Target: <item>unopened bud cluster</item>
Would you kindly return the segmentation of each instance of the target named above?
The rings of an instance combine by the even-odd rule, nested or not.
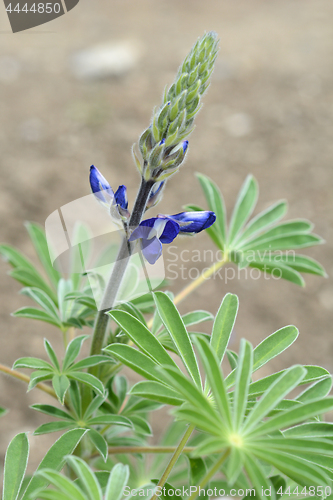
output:
[[[175,81],[170,88],[166,89],[163,102],[158,111],[155,108],[151,125],[144,131],[139,140],[139,147],[143,162],[143,166],[136,156],[136,162],[139,169],[146,180],[162,181],[178,170],[186,155],[188,144],[187,138],[194,128],[194,117],[201,107],[200,100],[209,85],[209,80],[213,70],[218,48],[217,35],[211,31],[198,40],[184,61],[178,72]]]

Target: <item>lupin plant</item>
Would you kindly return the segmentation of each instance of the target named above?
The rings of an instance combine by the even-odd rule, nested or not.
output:
[[[37,389],[52,398],[49,404],[33,404],[32,409],[46,415],[47,421],[34,431],[36,436],[57,431],[62,433],[49,450],[34,473],[26,476],[29,448],[27,434],[23,432],[14,437],[8,447],[4,464],[3,500],[120,500],[137,497],[153,500],[157,498],[214,498],[228,496],[267,499],[309,497],[326,498],[332,495],[333,463],[333,424],[324,420],[324,414],[333,410],[333,398],[329,396],[333,379],[327,370],[319,366],[296,365],[261,378],[253,374],[294,343],[298,335],[297,327],[287,326],[274,332],[255,347],[242,338],[238,354],[228,347],[238,310],[237,295],[226,293],[216,314],[199,309],[182,315],[175,306],[228,261],[241,268],[251,267],[303,286],[302,272],[325,276],[324,268],[309,256],[296,254],[296,250],[321,243],[321,238],[312,233],[312,224],[303,219],[281,222],[287,210],[286,201],[279,201],[250,220],[259,190],[254,178],[249,176],[241,189],[228,225],[223,197],[215,182],[200,173],[198,178],[207,201],[208,211],[190,203],[184,212],[146,217],[146,211],[156,206],[166,188],[167,179],[178,171],[188,152],[188,139],[204,93],[208,87],[218,50],[217,34],[209,33],[199,39],[179,69],[174,83],[165,92],[162,105],[154,110],[151,124],[142,134],[133,153],[141,178],[139,190],[131,212],[124,184],[114,191],[96,166],[90,167],[90,183],[93,195],[119,229],[123,239],[101,302],[96,302],[87,272],[78,273],[75,264],[65,277],[53,266],[45,233],[40,226],[29,222],[27,228],[43,269],[39,271],[21,252],[8,245],[0,245],[0,252],[12,267],[11,276],[24,286],[22,293],[38,305],[20,308],[13,316],[42,321],[59,329],[64,339],[64,354],[55,352],[49,340],[44,339],[45,359],[30,357],[19,358],[12,368],[0,364],[0,370],[28,384],[28,390]],[[116,301],[132,255],[136,253],[153,267],[162,254],[163,246],[182,234],[196,234],[204,229],[224,256],[177,295],[161,290],[150,291],[127,301]],[[157,445],[150,445],[150,413],[166,406],[171,407],[172,421]],[[143,378],[131,387],[121,371],[126,366]],[[207,321],[213,321],[210,335],[187,329]],[[89,240],[89,230],[81,225],[76,227],[78,241]],[[90,339],[90,355],[83,357],[80,347]],[[77,335],[82,328],[91,329],[91,334]],[[109,258],[113,251],[111,247],[105,252]],[[80,256],[74,252],[71,262]],[[29,376],[22,369],[32,370]]]

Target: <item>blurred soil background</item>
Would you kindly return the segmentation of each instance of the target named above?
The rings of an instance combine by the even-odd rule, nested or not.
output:
[[[165,84],[171,84],[178,66],[197,38],[206,31],[215,30],[221,39],[216,69],[193,133],[187,162],[169,182],[164,197],[156,212],[177,214],[185,203],[205,203],[194,173],[198,171],[207,174],[220,185],[230,214],[237,193],[248,173],[253,173],[259,182],[260,194],[256,213],[282,197],[289,201],[289,218],[304,217],[314,222],[316,231],[327,243],[304,252],[323,263],[330,277],[326,279],[307,275],[305,290],[283,280],[235,278],[227,283],[220,278],[208,281],[179,306],[183,313],[198,308],[216,312],[224,294],[229,291],[239,294],[240,308],[231,346],[236,350],[243,335],[255,345],[270,333],[287,324],[295,324],[300,330],[299,339],[290,349],[267,367],[264,373],[296,363],[319,364],[332,371],[333,273],[332,251],[333,223],[332,197],[333,185],[333,5],[331,0],[207,0],[139,0],[81,0],[73,10],[51,23],[12,35],[4,8],[0,12],[0,184],[1,241],[14,245],[35,261],[33,249],[23,224],[27,219],[43,224],[48,215],[61,206],[90,192],[88,181],[89,165],[96,164],[114,188],[123,183],[128,186],[130,203],[134,200],[139,178],[131,157],[131,147],[149,122],[153,107],[159,105]],[[0,362],[11,365],[18,356],[45,356],[41,342],[46,335],[61,354],[61,339],[56,329],[37,322],[12,318],[10,313],[28,303],[28,299],[18,295],[20,285],[7,276],[8,265],[0,261],[0,300],[1,308]],[[35,390],[27,394],[24,383],[0,376],[0,404],[11,411],[1,420],[0,451],[2,456],[10,439],[19,431],[33,430],[46,419],[26,407],[32,403],[51,402],[47,396]],[[189,283],[188,275],[213,263],[206,255],[206,262],[184,262],[183,276],[171,282],[175,293]],[[184,249],[215,249],[206,234],[177,240],[178,254]],[[55,439],[55,435],[33,438],[30,468],[34,467],[46,449]],[[170,278],[174,277],[175,267],[165,245],[164,258]],[[153,425],[157,435],[166,424],[160,415]],[[115,60],[105,67],[105,58]]]

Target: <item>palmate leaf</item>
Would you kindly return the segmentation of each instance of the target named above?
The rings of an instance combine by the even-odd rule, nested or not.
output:
[[[304,281],[300,273],[308,273],[326,277],[325,269],[315,260],[303,255],[297,255],[295,250],[323,243],[320,237],[312,233],[313,224],[307,220],[299,219],[284,222],[280,222],[287,212],[287,203],[283,200],[275,203],[248,221],[257,201],[258,189],[255,179],[251,176],[247,177],[238,195],[234,209],[232,213],[229,228],[227,232],[225,205],[222,195],[213,181],[200,173],[198,178],[210,209],[216,212],[216,223],[206,230],[208,234],[219,249],[223,251],[223,258],[236,264],[241,268],[249,266],[263,272],[270,274],[275,278],[282,278],[304,287]],[[197,211],[202,209],[195,205],[187,205],[187,210]]]
[[[195,426],[206,434],[193,454],[194,457],[217,456],[229,450],[230,455],[225,469],[229,481],[235,481],[245,471],[260,498],[267,498],[267,491],[275,498],[275,488],[270,489],[271,483],[267,476],[267,471],[272,466],[301,485],[325,485],[333,475],[329,468],[333,463],[333,425],[309,422],[313,417],[317,417],[333,409],[333,398],[325,397],[331,388],[331,379],[326,370],[319,367],[294,366],[264,379],[251,383],[251,372],[261,366],[292,344],[299,334],[294,327],[287,327],[266,338],[253,352],[253,367],[251,344],[242,340],[236,368],[225,380],[221,370],[220,361],[211,343],[199,337],[194,340],[207,377],[205,394],[201,393],[183,374],[173,374],[172,368],[164,368],[165,375],[176,390],[182,394],[185,403],[174,412],[177,419]],[[300,401],[283,399],[297,386],[310,382],[314,384],[299,395]],[[235,391],[227,393],[227,387],[235,384]],[[320,385],[318,397],[315,396],[316,383]],[[322,457],[327,456],[326,463]]]

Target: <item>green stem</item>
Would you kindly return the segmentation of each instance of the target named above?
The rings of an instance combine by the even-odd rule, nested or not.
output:
[[[17,371],[10,368],[4,365],[0,364],[0,371],[9,375],[28,384],[29,384],[30,380],[30,377]],[[56,393],[55,392],[52,387],[48,386],[48,385],[41,382],[38,382],[35,387],[50,395],[56,399],[57,399]]]
[[[212,467],[203,478],[196,488],[197,488],[195,492],[190,496],[188,500],[193,500],[197,497],[199,492],[200,492],[200,488],[203,489],[207,484],[220,469],[223,464],[229,455],[230,453],[230,449],[228,448],[218,461]]]
[[[92,355],[99,354],[103,346],[105,334],[108,326],[109,317],[106,313],[113,308],[120,285],[129,261],[131,253],[131,246],[125,237],[121,246],[109,281],[105,289],[101,305],[101,310],[98,312],[94,329],[90,354]],[[134,228],[140,223],[145,210],[148,199],[154,182],[142,180],[133,209],[133,211],[128,224],[130,228]]]
[[[167,480],[168,477],[177,461],[179,457],[183,451],[187,442],[191,435],[195,427],[194,425],[190,425],[186,431],[183,437],[170,460],[170,461],[165,470],[157,486],[163,488],[164,485]],[[155,493],[151,498],[151,500],[155,500],[157,499],[157,495]]]
[[[129,453],[134,454],[138,453],[155,454],[174,453],[176,450],[175,446],[113,446],[108,448],[108,454],[124,454]],[[186,446],[182,449],[182,453],[190,453],[195,450],[195,447]],[[99,452],[95,452],[88,458],[91,459],[100,456]]]

